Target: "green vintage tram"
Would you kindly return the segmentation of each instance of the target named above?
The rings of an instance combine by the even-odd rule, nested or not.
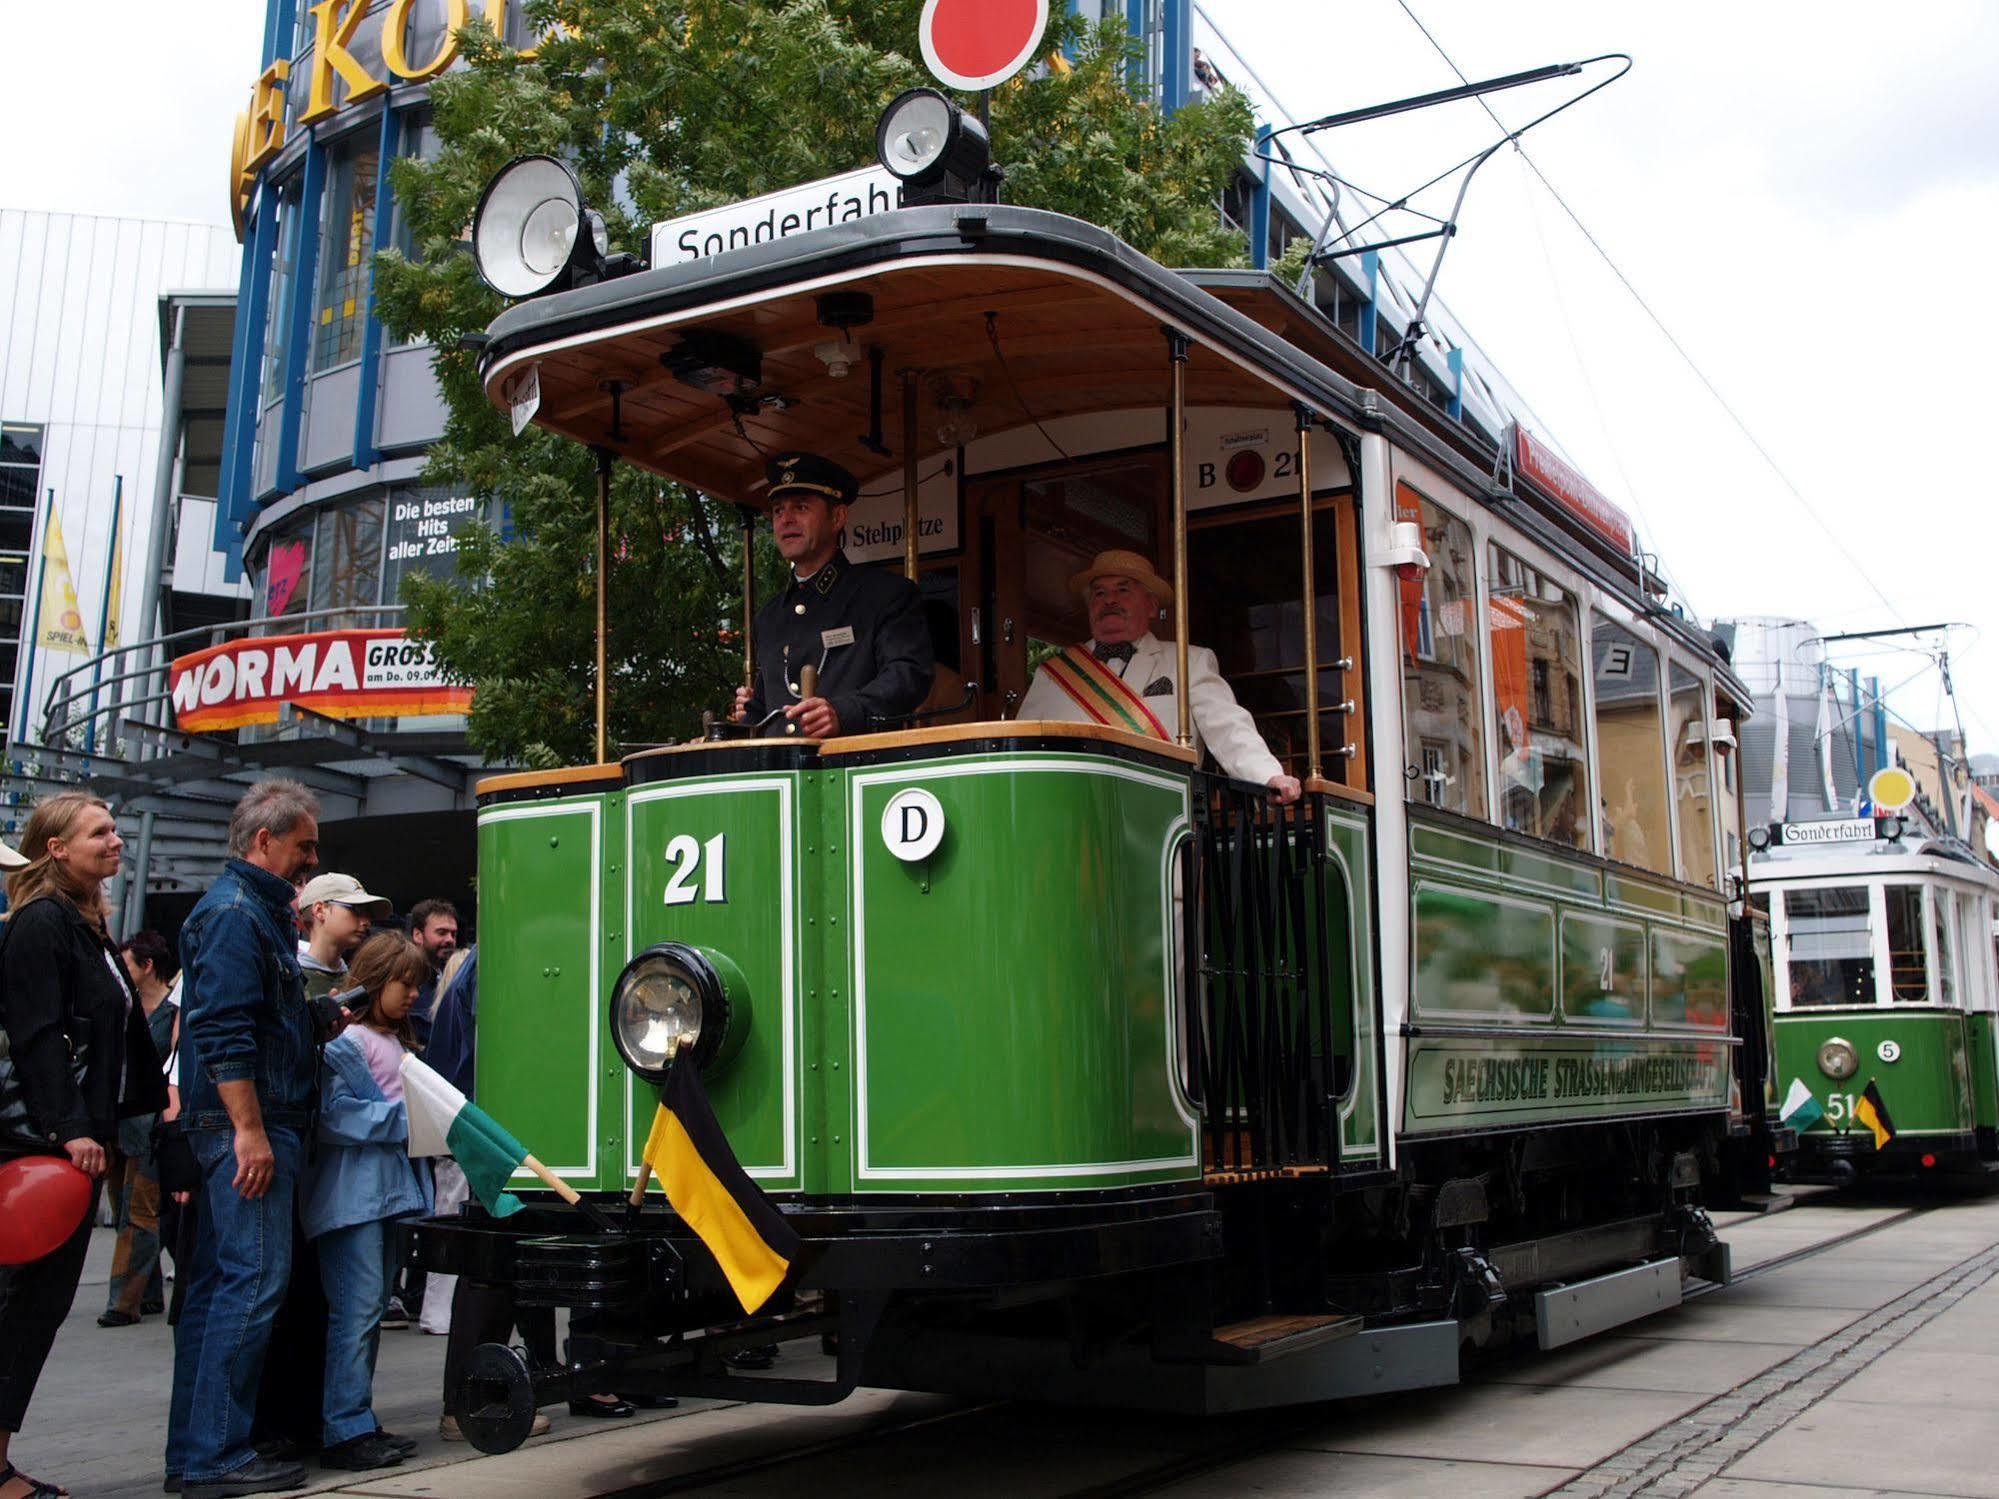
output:
[[[1731,926],[1721,850],[1733,808],[1715,760],[1746,697],[1704,632],[1668,610],[1622,516],[1523,430],[1492,440],[1417,396],[1308,303],[1264,272],[1169,272],[1084,222],[976,202],[905,209],[522,302],[492,325],[481,368],[495,402],[519,406],[532,371],[534,420],[626,462],[754,506],[768,452],[817,450],[865,476],[847,542],[856,563],[909,570],[939,625],[939,711],[820,742],[701,735],[599,764],[489,779],[479,796],[480,1098],[608,1220],[595,1226],[542,1192],[516,1217],[432,1220],[420,1234],[426,1262],[574,1312],[568,1368],[532,1369],[507,1349],[483,1348],[464,1396],[466,1429],[490,1451],[519,1442],[535,1406],[598,1387],[816,1404],[865,1384],[1215,1411],[1453,1382],[1463,1349],[1522,1336],[1551,1347],[1678,1302],[1687,1275],[1725,1280],[1728,1257],[1698,1202],[1732,1143],[1763,1124],[1766,1078],[1745,1072],[1733,1009],[1761,1015],[1751,936]],[[1306,794],[1288,808],[1195,762],[1182,697],[1161,709],[1172,738],[1016,716],[1036,647],[1087,635],[1067,578],[1108,546],[1152,556],[1178,586],[1161,635],[1204,644]],[[670,971],[713,1108],[739,1159],[803,1240],[790,1281],[746,1319],[704,1246],[656,1194],[626,1210],[658,1094],[641,1037],[615,1033],[622,986]],[[816,1332],[838,1339],[824,1377],[737,1374],[724,1354]],[[911,859],[884,813],[918,796],[942,838]]]
[[[1865,841],[1826,846],[1771,844],[1751,859],[1752,887],[1771,912],[1778,946],[1776,1084],[1804,1105],[1797,1173],[1808,1178],[1850,1181],[1863,1174],[1987,1172],[1999,1161],[1999,1041],[1994,1037],[1999,984],[1993,937],[1999,878],[1959,840],[1900,833],[1903,818],[1813,824],[1820,829],[1856,828]],[[1890,1137],[1869,1127],[1858,1106],[1871,1085],[1885,1112]]]

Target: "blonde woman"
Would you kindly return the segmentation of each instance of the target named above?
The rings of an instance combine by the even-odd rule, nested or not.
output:
[[[120,1118],[161,1111],[167,1104],[164,1080],[141,1006],[106,927],[104,885],[119,869],[122,844],[108,805],[82,792],[68,792],[43,800],[32,809],[18,848],[26,863],[7,878],[9,913],[0,950],[0,1028],[5,1030],[22,1116],[0,1143],[0,1150],[62,1155],[100,1183]],[[0,1272],[0,1499],[52,1499],[67,1492],[18,1472],[9,1459],[10,1436],[18,1430],[55,1336],[74,1299],[95,1217],[96,1189],[89,1210],[70,1240],[43,1259]]]

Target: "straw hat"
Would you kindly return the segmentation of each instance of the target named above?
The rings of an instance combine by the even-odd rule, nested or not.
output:
[[[1140,554],[1128,550],[1114,549],[1101,552],[1095,557],[1089,567],[1074,574],[1070,580],[1071,589],[1080,598],[1086,598],[1090,584],[1096,579],[1105,576],[1119,576],[1135,581],[1152,594],[1162,606],[1170,605],[1173,597],[1172,588]]]

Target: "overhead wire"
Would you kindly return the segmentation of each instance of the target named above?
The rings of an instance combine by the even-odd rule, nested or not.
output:
[[[1907,623],[1904,615],[1816,508],[1667,325],[1517,139],[1513,144],[1521,159],[1630,296],[1787,491],[1897,622]],[[1471,81],[1406,0],[1395,0],[1401,10],[1463,84]],[[1477,100],[1491,119],[1503,130],[1510,130],[1485,98]]]

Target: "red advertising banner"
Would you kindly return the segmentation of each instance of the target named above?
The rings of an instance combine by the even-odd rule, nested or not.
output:
[[[1623,511],[1599,492],[1581,474],[1521,426],[1515,424],[1515,471],[1524,474],[1597,532],[1612,541],[1627,555],[1635,549],[1635,531]]]
[[[436,664],[433,647],[391,628],[245,638],[177,658],[170,665],[170,693],[178,728],[191,732],[214,731],[277,721],[287,702],[330,717],[346,719],[467,712],[472,698],[471,686],[446,680]]]

